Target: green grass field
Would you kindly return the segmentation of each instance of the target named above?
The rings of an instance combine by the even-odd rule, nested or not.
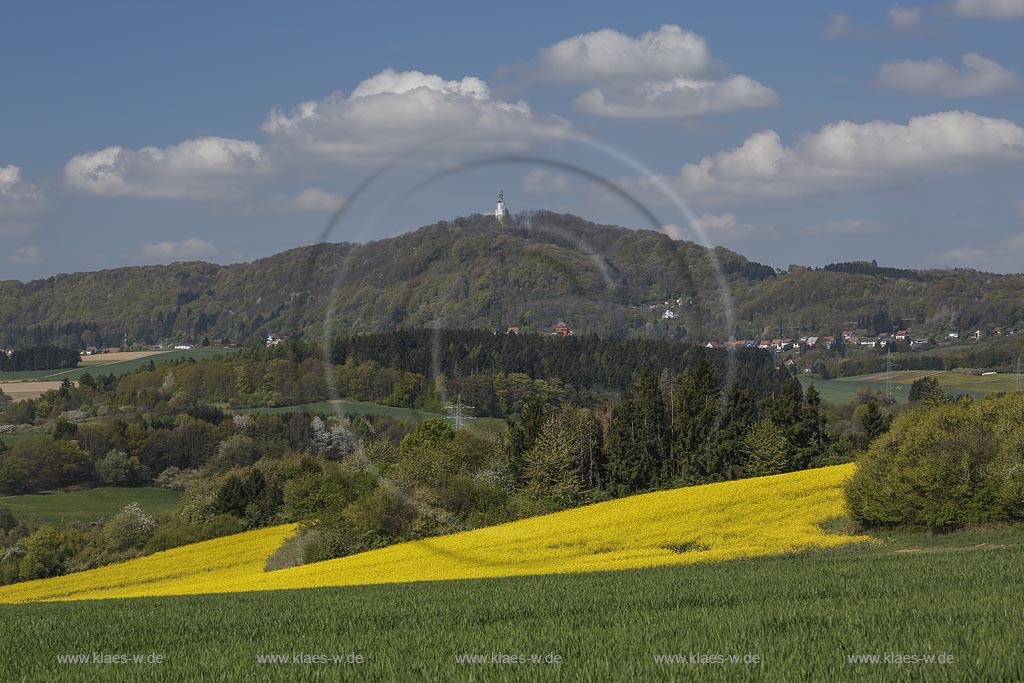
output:
[[[800,381],[804,388],[813,385],[819,392],[823,400],[832,403],[848,403],[854,400],[858,392],[864,388],[885,392],[886,388],[885,382],[857,381],[851,381],[847,378],[842,380],[825,380],[817,378],[800,377]],[[909,388],[903,387],[894,391],[894,396],[898,402],[906,401]]]
[[[1019,581],[1024,531],[1020,527],[937,536],[905,533],[880,536],[881,544],[767,559],[623,572],[220,595],[0,606],[0,658],[7,681],[140,680],[371,680],[375,681],[478,680],[514,681],[749,680],[786,681],[885,680],[1011,681],[1024,679],[1024,582]],[[946,663],[850,663],[851,655],[945,655]],[[163,656],[163,663],[91,664],[92,655]],[[294,655],[361,655],[363,663],[291,663]],[[689,655],[758,656],[759,664],[689,663]],[[527,663],[490,663],[493,655],[526,655]],[[288,663],[259,663],[257,656],[282,655]],[[89,663],[59,662],[62,655],[85,655]],[[462,655],[483,655],[486,663],[458,663]],[[683,655],[687,663],[655,661],[662,655]],[[531,663],[533,657],[559,656],[562,663]]]
[[[8,446],[10,446],[22,439],[33,436],[37,436],[46,432],[40,427],[31,427],[25,428],[23,427],[13,434],[6,434],[0,435],[0,442],[2,442]]]
[[[953,395],[968,395],[979,397],[998,392],[1013,392],[1017,390],[1017,379],[1015,374],[992,375],[986,376],[947,372],[895,371],[893,375],[893,395],[897,402],[907,402],[912,383],[923,375],[931,376],[938,380],[946,393]],[[847,403],[853,401],[859,391],[866,388],[882,392],[886,391],[885,373],[873,373],[871,374],[828,380],[814,378],[800,378],[804,387],[813,384],[822,396],[823,400],[835,403]]]
[[[130,502],[137,502],[148,513],[152,514],[169,512],[176,508],[181,494],[171,490],[148,487],[107,487],[78,491],[0,497],[0,507],[9,507],[17,520],[25,522],[32,526],[43,524],[59,525],[64,523],[97,521],[115,514]]]
[[[104,362],[100,360],[81,364],[76,368],[69,370],[55,370],[12,372],[0,372],[0,381],[34,381],[76,379],[86,372],[96,375],[101,374],[110,374],[121,375],[147,365],[152,361],[157,364],[185,358],[193,358],[197,360],[212,358],[230,352],[234,349],[214,348],[199,348],[192,350],[173,350],[142,358],[120,361]]]

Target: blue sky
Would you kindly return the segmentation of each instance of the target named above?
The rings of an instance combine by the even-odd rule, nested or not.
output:
[[[498,14],[473,3],[343,6],[337,3],[33,3],[7,8],[0,32],[4,105],[0,112],[0,279],[31,279],[64,272],[179,260],[247,261],[317,240],[332,213],[368,175],[387,165],[372,189],[356,199],[329,239],[362,241],[396,234],[444,218],[491,210],[496,189],[504,189],[510,209],[547,208],[632,227],[650,227],[636,211],[580,174],[538,163],[491,163],[446,175],[453,166],[514,155],[542,157],[604,177],[636,194],[671,235],[728,246],[754,259],[779,266],[874,258],[887,265],[922,267],[968,266],[1001,272],[1024,270],[1024,53],[1017,45],[1024,22],[1024,0],[952,0],[936,3],[677,3],[517,3]],[[410,189],[437,175],[441,177],[410,195]],[[672,198],[682,198],[691,213],[680,212]]]

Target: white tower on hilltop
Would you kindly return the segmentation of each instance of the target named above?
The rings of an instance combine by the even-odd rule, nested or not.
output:
[[[504,202],[503,195],[503,191],[499,191],[498,198],[494,215],[497,220],[503,223],[508,216],[508,211]]]

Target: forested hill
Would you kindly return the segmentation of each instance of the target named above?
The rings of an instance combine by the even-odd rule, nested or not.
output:
[[[286,336],[321,334],[328,319],[333,332],[373,332],[434,326],[546,332],[562,320],[577,333],[613,336],[654,336],[695,341],[729,336],[747,338],[834,333],[852,320],[912,320],[915,335],[988,325],[1020,325],[1024,275],[998,276],[969,270],[917,271],[879,267],[872,263],[835,264],[819,270],[794,267],[782,274],[722,248],[713,250],[736,305],[736,326],[727,330],[720,286],[707,250],[691,242],[675,241],[657,232],[593,224],[575,216],[538,212],[501,226],[492,217],[478,215],[437,223],[400,236],[364,244],[325,244],[295,249],[250,263],[223,266],[194,262],[59,275],[31,282],[0,281],[0,345],[118,345],[126,332],[133,343],[167,340],[249,343],[270,333]]]

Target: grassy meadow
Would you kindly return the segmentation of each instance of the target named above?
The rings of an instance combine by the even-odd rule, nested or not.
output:
[[[299,530],[295,524],[270,527],[177,548],[91,571],[0,587],[0,663],[6,681],[312,680],[420,681],[425,680],[565,681],[664,680],[1020,680],[1024,673],[1024,583],[1019,580],[1024,553],[1024,524],[974,529],[941,535],[907,531],[853,533],[841,488],[855,466],[841,466],[648,493],[443,537],[411,542],[317,563],[267,572],[267,559]]]
[[[1020,680],[1024,675],[1024,584],[1019,580],[1024,530],[1010,527],[930,537],[924,534],[879,535],[877,543],[853,545],[787,556],[625,571],[178,597],[0,605],[0,657],[7,680],[73,681],[86,680],[370,680],[375,681],[484,680],[506,681],[717,680],[817,681],[836,680]],[[163,664],[59,663],[58,655],[92,654],[162,655]],[[853,664],[850,655],[953,655],[947,664]],[[758,655],[758,664],[656,662],[656,655]],[[457,656],[560,655],[562,663],[458,663]],[[363,663],[290,663],[299,654],[362,655]],[[289,663],[259,663],[257,656],[284,654]]]
[[[3,442],[5,445],[10,446],[22,439],[40,435],[45,433],[45,430],[38,427],[23,427],[10,434],[0,434],[0,442]]]
[[[8,372],[0,372],[0,382],[43,381],[60,381],[64,379],[76,380],[83,374],[87,372],[94,375],[112,373],[119,376],[148,365],[151,361],[157,364],[187,358],[199,360],[215,357],[233,351],[225,348],[198,348],[191,350],[174,350],[153,352],[145,354],[134,352],[103,354],[83,357],[79,367],[68,370],[51,370]]]
[[[892,375],[893,383],[893,395],[897,402],[904,402],[908,400],[910,388],[914,381],[924,376],[931,376],[938,380],[946,393],[952,395],[970,395],[976,397],[980,397],[993,393],[1017,391],[1017,374],[1008,374],[984,376],[942,371],[894,371]],[[866,388],[885,393],[886,389],[886,380],[885,373],[873,373],[868,375],[862,375],[829,380],[802,377],[801,382],[805,387],[813,384],[824,400],[834,403],[847,403],[853,401],[859,391]]]
[[[130,502],[137,502],[146,513],[153,514],[170,512],[177,506],[181,493],[172,490],[150,487],[105,487],[78,491],[60,492],[0,497],[0,506],[9,508],[17,520],[32,524],[43,524],[60,525],[65,523],[92,522],[114,515]]]

